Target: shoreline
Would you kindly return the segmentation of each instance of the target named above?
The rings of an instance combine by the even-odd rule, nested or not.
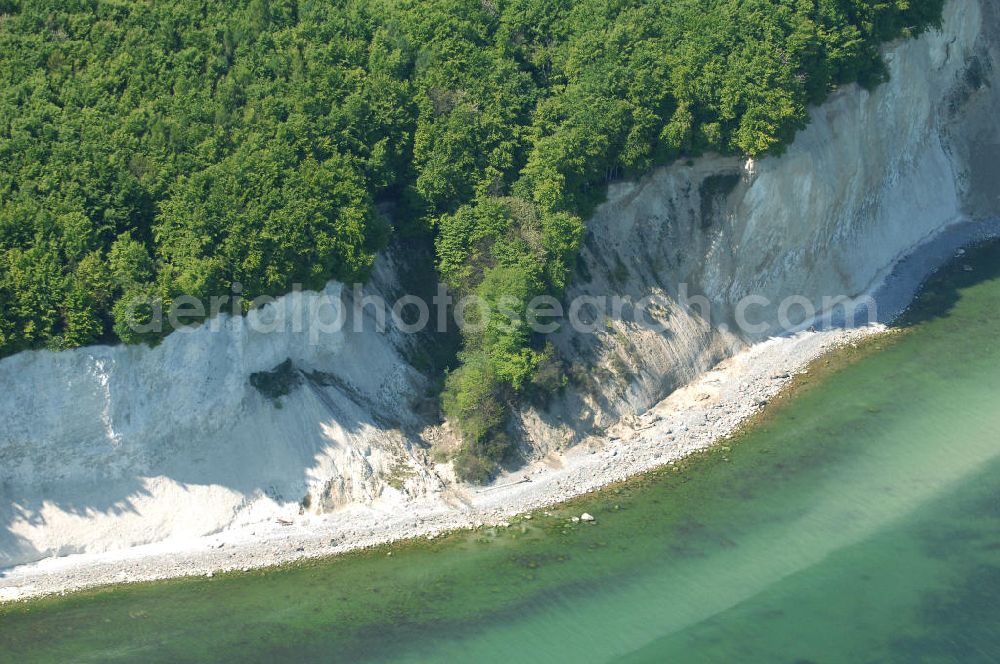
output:
[[[44,560],[0,571],[0,603],[25,600],[103,586],[255,570],[308,559],[328,558],[351,551],[485,525],[502,526],[513,516],[554,505],[669,464],[717,444],[735,433],[815,361],[833,350],[891,331],[886,325],[905,309],[924,280],[965,246],[994,238],[1000,234],[1000,220],[985,222],[956,222],[901,256],[870,291],[879,306],[879,323],[869,327],[802,332],[757,343],[716,366],[640,415],[635,426],[619,423],[607,429],[605,437],[587,439],[562,454],[533,461],[488,487],[462,487],[410,500],[386,499],[372,506],[356,505],[331,514],[296,516],[289,525],[261,523],[188,540],[160,542],[108,553],[78,554]]]

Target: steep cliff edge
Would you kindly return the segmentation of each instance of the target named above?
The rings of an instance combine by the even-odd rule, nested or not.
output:
[[[619,295],[653,298],[669,330],[659,335],[624,317],[608,320],[598,334],[582,336],[567,330],[553,337],[564,356],[590,369],[551,414],[523,413],[524,428],[544,446],[559,448],[589,433],[578,417],[597,429],[621,418],[632,418],[739,348],[805,322],[807,310],[821,314],[833,298],[856,297],[872,291],[899,257],[955,221],[1000,216],[1000,19],[995,3],[953,1],[946,6],[942,29],[885,50],[891,79],[871,92],[849,85],[811,113],[811,122],[781,157],[746,163],[734,158],[710,157],[658,169],[636,182],[612,185],[608,198],[589,222],[580,274],[568,297]],[[746,308],[751,330],[734,322],[737,305],[751,295],[770,303]],[[697,298],[703,295],[712,309],[707,317]]]
[[[887,49],[891,80],[872,92],[846,87],[813,112],[812,122],[783,156],[752,163],[713,156],[657,170],[635,183],[616,184],[590,221],[580,271],[567,297],[621,295],[655,298],[666,332],[645,330],[627,315],[601,320],[597,334],[578,334],[566,328],[552,337],[576,379],[545,411],[526,409],[520,419],[525,455],[540,455],[570,446],[621,419],[631,419],[720,360],[782,329],[776,308],[759,307],[761,330],[751,333],[734,324],[735,306],[749,294],[776,302],[799,295],[819,309],[825,296],[857,296],[871,289],[898,257],[956,220],[1000,214],[1000,121],[1000,11],[991,2],[952,0],[942,29]],[[448,494],[447,469],[433,467],[422,448],[437,432],[419,412],[431,386],[409,360],[420,341],[389,326],[387,333],[353,333],[351,297],[346,298],[342,331],[310,338],[308,329],[258,334],[247,319],[222,318],[222,325],[169,336],[159,347],[94,347],[58,353],[28,352],[0,361],[0,567],[76,552],[98,552],[212,533],[224,528],[356,503],[398,506],[414,496]],[[368,294],[402,292],[396,254],[382,255]],[[255,316],[292,315],[321,295],[293,293]],[[712,313],[685,308],[678,302],[683,284],[689,296],[706,295]],[[342,286],[332,283],[326,290],[336,302]],[[800,306],[787,314],[803,322]]]
[[[0,567],[57,555],[110,550],[169,539],[205,535],[230,525],[295,515],[301,508],[328,512],[351,502],[372,502],[391,489],[392,477],[411,478],[410,493],[419,493],[428,475],[425,462],[413,458],[412,435],[427,424],[418,414],[429,391],[428,380],[407,361],[422,337],[403,335],[389,325],[385,334],[357,332],[354,294],[332,281],[323,293],[293,293],[243,317],[222,316],[197,329],[171,333],[159,347],[129,346],[82,348],[63,352],[29,351],[0,362]],[[389,254],[382,256],[363,296],[399,292],[399,271]]]

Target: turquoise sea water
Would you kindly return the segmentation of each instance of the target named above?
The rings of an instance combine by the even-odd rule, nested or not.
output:
[[[505,529],[485,529],[276,570],[99,590],[0,608],[0,662],[352,661],[473,662],[903,662],[1000,661],[1000,244],[976,250],[929,282],[903,333],[821,362],[791,396],[780,400],[748,433],[696,459],[542,513]],[[571,524],[567,518],[586,510],[598,517],[595,524]]]

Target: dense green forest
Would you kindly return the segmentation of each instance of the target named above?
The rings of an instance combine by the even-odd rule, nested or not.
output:
[[[885,74],[877,48],[882,41],[916,33],[939,20],[943,0],[126,0],[0,0],[0,356],[34,347],[67,348],[103,341],[153,341],[132,329],[150,309],[128,306],[137,299],[168,304],[175,296],[225,294],[238,281],[246,298],[285,292],[296,282],[316,289],[331,278],[362,279],[392,232],[434,237],[442,280],[461,294],[476,293],[491,301],[513,294],[523,305],[536,294],[560,294],[571,276],[586,216],[612,179],[632,176],[660,163],[710,150],[756,156],[779,150],[807,120],[807,105],[818,103],[839,83],[877,84]],[[503,432],[508,410],[525,391],[559,386],[558,358],[525,328],[497,320],[466,336],[459,363],[447,378],[442,405],[464,437],[457,468],[465,479],[488,478],[510,446]],[[376,212],[381,201],[393,204],[391,221]]]

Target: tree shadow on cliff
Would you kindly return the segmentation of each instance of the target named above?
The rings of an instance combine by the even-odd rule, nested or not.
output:
[[[365,450],[382,444],[394,425],[369,414],[375,408],[361,404],[346,384],[303,373],[274,399],[249,388],[240,422],[219,422],[214,432],[177,432],[169,446],[139,440],[122,443],[143,449],[145,456],[134,463],[143,470],[118,477],[99,477],[63,482],[55,478],[36,485],[28,482],[0,486],[0,579],[10,575],[10,568],[52,555],[61,556],[83,551],[89,541],[112,540],[121,524],[111,520],[92,524],[84,542],[52,532],[34,539],[31,528],[56,528],[49,518],[58,514],[60,519],[132,515],[143,517],[143,499],[152,497],[158,489],[181,495],[196,488],[219,487],[237,493],[234,514],[252,499],[267,496],[280,503],[299,503],[303,498],[320,462],[331,467],[330,454],[338,454],[332,470],[348,476],[347,483],[366,475],[367,460]],[[201,507],[181,501],[174,516],[183,530],[190,526],[181,522],[187,511],[195,522]],[[112,465],[118,461],[116,446],[109,442],[107,454],[101,463]],[[122,548],[146,543],[137,539],[122,541]],[[55,549],[45,549],[45,539],[57,541]],[[151,524],[150,532],[158,532],[159,522]],[[348,486],[363,493],[364,487]],[[162,481],[174,483],[164,489]]]
[[[77,429],[81,450],[88,447],[89,458],[49,458],[73,447],[66,441],[54,451],[41,444],[0,437],[14,449],[0,452],[14,455],[14,461],[34,464],[35,471],[11,474],[24,480],[0,485],[0,569],[50,556],[75,552],[69,546],[45,552],[44,538],[32,533],[32,526],[54,528],[53,514],[66,518],[132,514],[141,519],[148,497],[173,490],[179,513],[169,516],[184,530],[198,530],[180,521],[203,519],[200,509],[218,510],[218,505],[203,506],[203,500],[186,500],[184,493],[207,487],[227,490],[235,494],[234,516],[253,499],[266,496],[282,504],[302,502],[309,488],[327,480],[339,495],[376,498],[372,457],[385,458],[408,444],[420,444],[412,430],[426,419],[416,401],[395,407],[385,405],[426,398],[426,389],[405,350],[423,339],[399,339],[390,332],[389,339],[374,342],[371,324],[355,333],[351,301],[347,295],[343,352],[329,364],[330,373],[313,371],[286,361],[246,382],[238,409],[216,415],[198,412],[197,418],[186,418],[184,412],[166,422],[143,422],[140,429],[130,427],[159,395],[135,395],[133,382],[126,380],[109,388],[109,399],[128,400],[128,408],[113,408],[110,401],[106,410],[122,420],[116,430],[123,440],[103,440],[82,422]],[[208,370],[178,375],[178,379],[226,387]],[[113,540],[116,524],[111,519],[88,539]],[[378,270],[364,292],[388,288]],[[388,354],[367,365],[363,358],[374,353]],[[151,537],[160,537],[159,521],[152,521]],[[393,285],[402,292],[413,287],[412,282]],[[60,533],[49,533],[58,546],[65,539]],[[8,375],[9,382],[22,381],[22,376]],[[381,271],[392,272],[391,260]],[[65,480],[56,476],[64,468]],[[430,358],[431,369],[439,358]],[[219,494],[204,493],[211,500]],[[351,382],[361,382],[364,391]]]
[[[7,487],[0,491],[0,524],[6,524],[0,530],[0,578],[8,577],[9,567],[44,558],[48,552],[38,549],[24,534],[32,529],[47,526],[46,510],[57,510],[72,517],[85,518],[98,513],[120,515],[128,513],[140,514],[133,503],[139,496],[150,495],[140,478],[129,478],[118,481],[93,483],[89,488],[74,494],[72,498],[61,497],[48,489],[45,484],[30,487],[15,497]],[[66,555],[77,551],[72,545],[60,546],[55,555]],[[109,492],[109,484],[115,487]]]

